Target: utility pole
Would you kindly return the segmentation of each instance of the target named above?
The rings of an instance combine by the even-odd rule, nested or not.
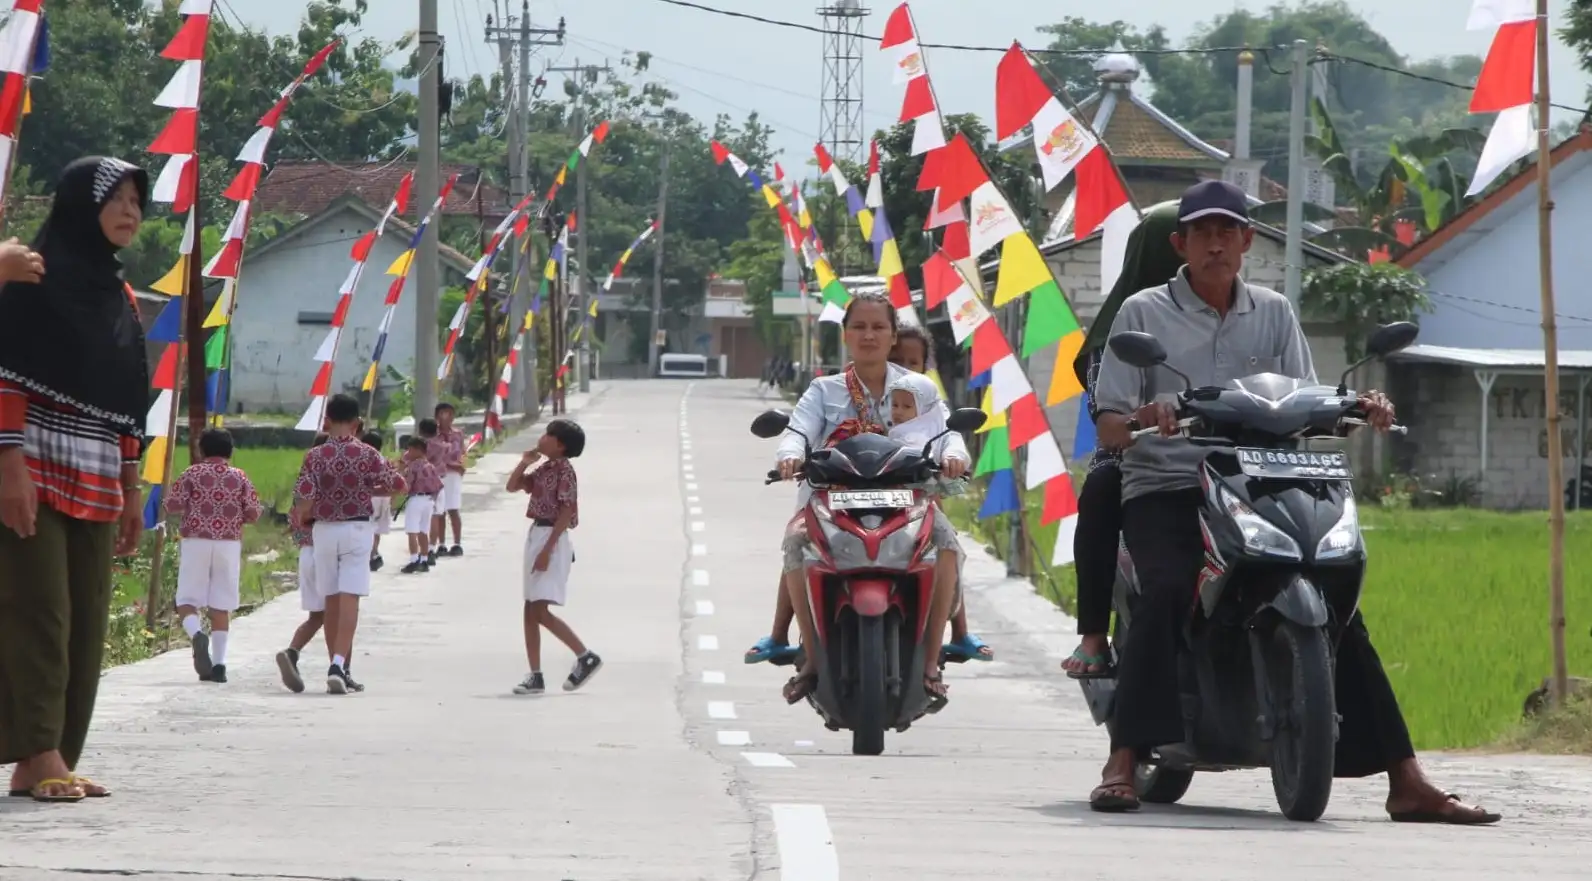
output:
[[[592,329],[586,326],[589,315],[589,277],[587,259],[587,157],[582,157],[576,168],[577,199],[576,260],[578,267],[576,275],[576,293],[581,326],[587,328],[580,334],[580,349],[574,367],[580,392],[590,392],[591,354],[590,348]],[[610,66],[582,65],[577,58],[576,64],[569,67],[549,67],[547,73],[574,73],[576,110],[573,116],[576,136],[581,138],[586,127],[586,113],[582,102],[587,81],[594,81],[599,74],[611,70]]]
[[[440,135],[439,96],[442,43],[437,31],[438,15],[437,0],[420,0],[418,46],[418,59],[422,67],[418,129],[419,161],[415,179],[419,210],[424,215],[439,189]],[[413,413],[415,420],[430,416],[435,407],[437,394],[438,327],[437,318],[439,292],[438,231],[440,216],[435,223],[429,224],[424,232],[416,256],[416,294]]]
[[[507,131],[511,200],[516,205],[529,193],[528,131],[531,100],[539,94],[540,81],[534,91],[530,71],[532,47],[564,45],[565,23],[561,17],[556,29],[531,28],[528,0],[522,0],[521,13],[517,18],[509,14],[506,1],[499,19],[487,17],[485,35],[488,44],[496,40],[502,69],[503,87],[508,106]],[[511,296],[509,329],[512,335],[522,325],[525,311],[534,296],[536,283],[529,243],[538,230],[530,223],[524,236],[509,244],[512,261],[509,275]],[[511,380],[511,385],[519,381],[524,416],[533,417],[539,412],[540,400],[538,389],[538,349],[534,330],[522,351],[522,365],[519,377]],[[518,73],[515,72],[515,48],[518,52]],[[524,294],[517,296],[512,293],[522,289]]]
[[[1305,197],[1305,160],[1304,145],[1308,98],[1307,41],[1295,39],[1291,54],[1291,101],[1289,127],[1287,199],[1285,219],[1285,295],[1297,315],[1302,291],[1303,229],[1303,208]]]

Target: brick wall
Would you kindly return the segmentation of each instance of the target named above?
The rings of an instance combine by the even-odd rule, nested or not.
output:
[[[1411,426],[1408,437],[1394,444],[1394,454],[1402,469],[1440,483],[1451,477],[1482,478],[1483,503],[1490,507],[1510,509],[1541,509],[1547,507],[1547,436],[1542,377],[1498,375],[1487,404],[1487,455],[1484,469],[1481,450],[1482,416],[1481,388],[1472,368],[1430,364],[1403,364],[1395,368],[1394,379],[1401,403],[1401,419]],[[1575,474],[1578,431],[1576,400],[1581,379],[1566,373],[1561,380],[1560,410],[1565,480]],[[1592,428],[1591,424],[1580,445],[1592,462]],[[1592,411],[1592,400],[1582,404]]]

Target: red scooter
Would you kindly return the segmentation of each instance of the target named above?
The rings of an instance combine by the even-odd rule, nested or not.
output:
[[[923,685],[924,634],[934,588],[933,518],[941,516],[930,494],[915,486],[935,476],[939,468],[931,456],[933,440],[919,450],[878,434],[859,434],[829,448],[813,450],[811,437],[798,479],[806,480],[814,492],[800,515],[811,542],[803,566],[816,630],[818,679],[807,699],[831,730],[851,729],[855,755],[880,755],[887,728],[903,732],[918,719],[945,706],[945,698],[932,696]],[[752,421],[753,434],[772,439],[789,429],[789,414],[771,409]],[[950,414],[946,433],[975,431],[987,418],[979,409],[965,408]],[[928,643],[937,652],[942,641],[937,633]],[[779,481],[778,472],[769,472],[767,483]]]

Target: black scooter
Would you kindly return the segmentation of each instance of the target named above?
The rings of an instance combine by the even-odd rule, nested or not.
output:
[[[1177,401],[1179,434],[1210,449],[1200,470],[1205,563],[1189,599],[1192,606],[1178,644],[1178,670],[1186,742],[1159,747],[1137,770],[1135,784],[1141,801],[1172,804],[1184,796],[1195,772],[1269,767],[1278,804],[1289,820],[1312,821],[1320,817],[1330,800],[1338,725],[1334,695],[1333,656],[1342,628],[1357,611],[1366,561],[1346,453],[1304,450],[1302,440],[1343,436],[1366,419],[1346,379],[1361,364],[1411,346],[1419,331],[1413,323],[1401,322],[1380,327],[1367,342],[1368,357],[1348,369],[1336,389],[1270,373],[1235,380],[1230,386],[1197,388],[1167,360],[1165,348],[1151,334],[1119,332],[1108,341],[1114,354],[1132,367],[1170,369],[1186,381]],[[1126,550],[1122,550],[1114,596],[1114,653],[1128,635],[1140,587]],[[1116,680],[1100,677],[1079,680],[1096,723],[1111,725]],[[1159,431],[1151,427],[1134,433],[1135,438]]]

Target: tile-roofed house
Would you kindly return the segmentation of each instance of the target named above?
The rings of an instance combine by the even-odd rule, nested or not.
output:
[[[350,166],[308,161],[282,161],[275,164],[260,184],[255,201],[259,212],[305,217],[318,215],[340,197],[353,194],[369,205],[384,209],[395,194],[403,177],[417,167],[415,162],[373,162]],[[477,216],[476,187],[480,180],[480,202],[483,216],[490,221],[500,220],[512,208],[509,193],[481,178],[480,167],[459,163],[444,163],[440,165],[439,183],[458,173],[459,179],[443,207],[444,216]],[[430,205],[435,196],[415,192],[411,203],[412,213]]]

